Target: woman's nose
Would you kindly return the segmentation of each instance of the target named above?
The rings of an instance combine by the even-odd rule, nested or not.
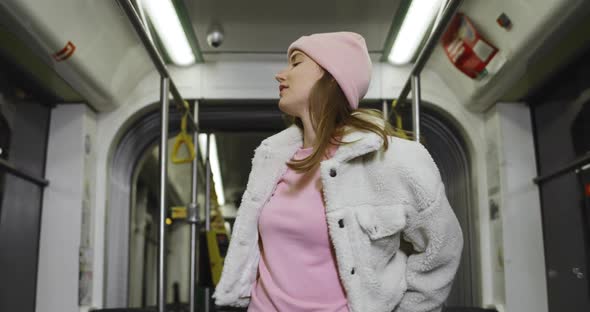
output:
[[[275,79],[280,83],[285,80],[284,73],[283,75],[284,70],[281,71],[275,75]]]

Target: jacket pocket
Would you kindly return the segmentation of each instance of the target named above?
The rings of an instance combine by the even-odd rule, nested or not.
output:
[[[356,217],[360,227],[367,234],[371,240],[378,240],[398,233],[406,226],[406,220],[404,206],[400,205],[388,205],[368,206],[359,207],[356,211]]]
[[[400,236],[406,225],[405,206],[401,205],[365,205],[355,207],[355,216],[358,223],[357,236],[353,238],[358,256],[355,260],[365,267],[363,271],[368,291],[375,300],[384,300],[385,297],[393,307],[393,299],[398,300],[403,287],[401,280],[405,278],[405,263],[404,254],[399,252]]]

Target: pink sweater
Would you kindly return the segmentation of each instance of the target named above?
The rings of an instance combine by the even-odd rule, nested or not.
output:
[[[348,304],[345,292],[339,280],[334,252],[329,239],[319,168],[304,174],[297,173],[289,168],[279,181],[271,198],[262,209],[259,221],[259,230],[261,241],[261,256],[258,267],[258,277],[252,290],[248,312],[293,311],[326,312],[349,312]],[[312,148],[301,148],[294,155],[294,159],[301,159],[311,154]],[[337,147],[330,148],[329,157],[333,155]]]

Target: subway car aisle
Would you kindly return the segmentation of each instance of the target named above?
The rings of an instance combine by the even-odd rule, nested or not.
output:
[[[224,311],[337,312],[590,312],[590,61],[590,2],[582,0],[475,0],[326,0],[322,1],[140,0],[82,1],[1,0],[0,5],[0,312],[169,312]]]

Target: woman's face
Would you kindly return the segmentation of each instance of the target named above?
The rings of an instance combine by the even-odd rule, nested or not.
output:
[[[309,107],[309,98],[310,92],[316,81],[320,79],[324,73],[324,69],[300,50],[294,50],[290,55],[288,67],[279,72],[275,77],[279,84],[280,95],[279,104],[279,108],[285,113],[289,115],[298,117],[307,116]]]

